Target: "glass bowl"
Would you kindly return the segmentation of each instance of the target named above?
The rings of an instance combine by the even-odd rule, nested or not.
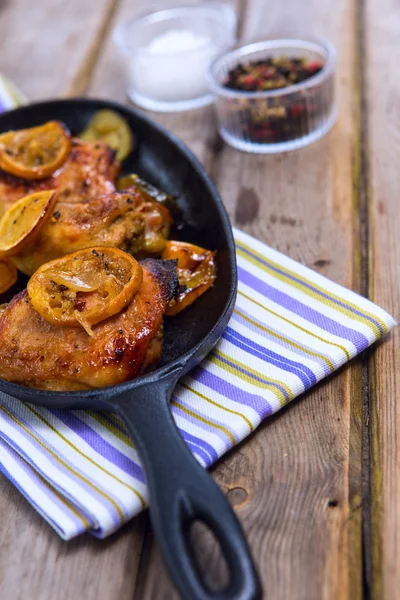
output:
[[[216,59],[210,67],[209,76],[209,84],[216,97],[216,107],[221,137],[230,145],[240,150],[255,153],[273,153],[293,150],[307,145],[319,139],[330,130],[336,119],[336,113],[334,93],[334,82],[335,50],[329,42],[280,39],[251,44],[232,51]],[[230,70],[240,64],[278,56],[287,56],[293,58],[304,58],[309,62],[318,61],[323,63],[323,67],[319,72],[302,82],[278,89],[263,91],[239,91],[224,86]]]
[[[167,112],[193,109],[212,103],[214,99],[208,87],[207,74],[210,64],[217,56],[233,47],[235,41],[236,15],[231,7],[218,3],[211,3],[206,6],[191,6],[167,9],[148,14],[139,18],[133,17],[122,23],[114,32],[114,40],[124,59],[127,76],[127,94],[137,105],[150,110]],[[147,47],[155,38],[172,30],[189,30],[206,39],[198,47],[188,50],[171,50],[165,53],[157,53]]]

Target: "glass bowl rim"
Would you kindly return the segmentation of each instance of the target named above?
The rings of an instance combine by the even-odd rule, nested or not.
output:
[[[208,71],[208,80],[212,90],[217,96],[222,96],[234,98],[250,98],[248,99],[274,97],[298,92],[305,89],[312,88],[327,79],[332,73],[334,69],[336,60],[336,51],[333,45],[329,41],[315,38],[315,39],[306,40],[298,38],[281,38],[277,39],[266,40],[244,45],[218,56],[211,64]],[[327,59],[323,67],[317,74],[313,75],[305,81],[282,88],[271,90],[253,91],[235,90],[226,87],[218,82],[214,74],[216,69],[229,59],[239,57],[246,57],[260,50],[273,50],[281,48],[279,47],[298,49],[309,50],[321,53],[323,52],[327,54]]]
[[[138,55],[155,60],[185,55],[194,55],[201,54],[213,44],[217,45],[222,41],[233,44],[235,40],[234,22],[233,18],[235,15],[232,10],[232,21],[230,25],[222,13],[222,9],[219,14],[216,6],[226,7],[230,9],[229,5],[215,2],[208,5],[196,5],[178,6],[159,10],[136,16],[129,17],[123,21],[114,29],[113,38],[121,53],[129,56]],[[170,52],[162,55],[150,52],[146,47],[139,47],[132,51],[127,51],[126,44],[124,38],[129,27],[135,26],[136,27],[141,24],[150,25],[180,16],[185,12],[189,17],[198,12],[207,14],[225,26],[225,32],[213,38],[209,38],[209,41],[196,48],[190,50]],[[227,8],[223,9],[227,12]]]

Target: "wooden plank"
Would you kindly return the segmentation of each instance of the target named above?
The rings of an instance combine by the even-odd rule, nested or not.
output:
[[[146,518],[142,515],[130,523],[119,533],[101,542],[88,534],[67,543],[63,541],[59,537],[13,486],[2,476],[0,480],[1,487],[0,500],[1,527],[0,536],[0,597],[9,600],[24,600],[28,598],[35,600],[74,600],[78,599],[93,600],[109,599],[128,600],[132,599],[138,567]]]
[[[110,19],[118,0],[88,0],[84,2],[77,0],[43,0],[39,3],[28,0],[14,0],[0,3],[0,72],[12,79],[30,100],[59,96],[70,87],[80,69],[82,59],[90,56],[90,51],[96,50],[96,44]]]
[[[96,600],[107,599],[132,600],[146,522],[145,514],[134,520],[118,534],[104,541],[97,540],[88,534],[68,543],[64,542],[36,512],[13,486],[1,474],[0,479],[0,597],[9,600],[21,600],[28,597],[34,600],[73,600],[77,599]],[[101,42],[106,33],[106,25],[116,4],[114,0],[69,1],[51,0],[34,3],[24,0],[13,0],[13,2],[0,3],[0,71],[7,75],[32,99],[61,95],[72,86],[76,93],[86,86],[91,64],[100,50]]]
[[[265,586],[266,598],[281,599],[361,598],[362,592],[361,520],[361,365],[357,363],[315,389],[305,398],[263,425],[258,432],[218,464],[213,474],[232,500],[249,539]],[[285,4],[285,12],[275,13],[275,30],[289,28],[292,34],[310,33],[311,22],[315,32],[332,40],[339,50],[337,86],[340,119],[334,131],[314,146],[286,155],[267,157],[245,155],[224,146],[215,134],[212,112],[208,109],[177,115],[151,115],[186,141],[204,163],[216,181],[233,221],[252,234],[342,284],[359,289],[360,276],[358,135],[359,105],[355,73],[356,45],[355,0],[339,0],[333,12],[329,1],[300,2],[293,0]],[[156,600],[176,598],[163,568],[150,531],[146,535],[135,598]],[[124,78],[118,58],[108,49],[104,55],[90,93],[124,97]],[[246,40],[275,35],[263,1],[248,1],[243,31]],[[196,540],[203,545],[203,555],[209,554],[208,565],[216,564],[217,578],[220,563],[211,542],[204,535]],[[128,2],[122,6],[121,15],[131,7]]]
[[[256,473],[245,487],[249,500],[238,508],[260,566],[267,598],[360,598],[362,594],[361,569],[361,407],[360,368],[352,366],[317,388],[283,414],[268,422],[243,448],[249,468],[256,463]],[[242,156],[230,149],[222,151],[217,176],[221,192],[231,214],[241,227],[274,247],[342,284],[357,289],[359,284],[358,261],[359,248],[357,199],[354,195],[352,165],[358,142],[357,124],[359,107],[354,105],[355,13],[355,3],[350,1],[336,2],[334,15],[329,2],[285,3],[285,11],[276,22],[276,28],[281,31],[289,14],[292,35],[300,35],[311,28],[334,42],[338,51],[337,83],[339,120],[333,132],[318,143],[298,152],[272,157]],[[263,33],[254,16],[256,2],[251,2],[248,25],[244,30],[247,39],[260,38]],[[266,34],[273,37],[273,30],[267,29]],[[252,208],[247,215],[244,204]],[[240,480],[245,481],[246,468]]]
[[[257,434],[219,463],[214,475],[235,504],[253,549],[266,587],[266,598],[359,598],[361,594],[360,505],[360,388],[355,367],[348,369],[261,427]],[[341,119],[334,133],[313,147],[290,155],[277,157],[249,157],[218,144],[210,108],[184,115],[156,117],[183,138],[206,164],[218,183],[231,215],[237,224],[278,248],[340,282],[351,286],[359,277],[348,258],[358,253],[357,241],[352,239],[352,229],[358,225],[358,213],[353,211],[351,162],[356,128],[352,112],[352,75],[354,8],[352,0],[338,1],[333,20],[328,1],[311,3],[318,26],[340,46],[339,100]],[[96,573],[97,598],[131,598],[135,587],[135,598],[173,598],[174,594],[160,564],[149,532],[146,537],[137,585],[129,569],[141,550],[141,521],[135,520],[129,529],[124,529],[110,542],[97,542],[86,537],[65,546],[31,510],[27,510],[32,522],[25,538],[26,518],[22,511],[26,503],[10,486],[3,485],[1,500],[6,505],[10,523],[3,546],[8,548],[19,540],[15,554],[8,552],[1,562],[3,573],[15,573],[7,579],[6,597],[14,600],[27,591],[33,599],[50,597],[48,589],[59,598],[92,597],[90,573]],[[117,77],[112,67],[119,63],[115,55],[108,47],[95,75],[91,94],[108,94],[117,99],[124,99],[122,74]],[[303,4],[293,3],[290,12],[294,21],[306,23]],[[252,2],[248,14],[256,24],[262,21],[260,5]],[[53,89],[44,92],[31,76],[32,95],[53,94]],[[22,563],[29,562],[23,583],[14,580]],[[264,33],[245,23],[248,36],[261,37]],[[18,64],[20,82],[27,70]],[[204,553],[214,554],[210,544],[206,542]],[[29,547],[29,556],[24,562],[23,546]],[[79,28],[84,28],[81,3]],[[85,57],[93,46],[90,41],[85,47]],[[125,2],[122,10],[127,10],[133,5]],[[9,23],[22,21],[8,16]],[[250,202],[250,212],[243,207]],[[63,560],[55,561],[60,552]]]
[[[369,232],[369,294],[372,299],[383,306],[399,320],[400,314],[400,241],[399,184],[400,147],[399,108],[400,86],[398,75],[400,52],[399,36],[400,18],[399,8],[387,0],[377,3],[367,0],[365,4],[365,58],[367,66],[365,100],[368,110],[365,125],[365,140],[369,158],[365,175],[368,193],[370,223]],[[370,400],[371,456],[371,520],[372,560],[371,597],[376,600],[392,600],[400,597],[400,408],[398,400],[400,396],[400,343],[398,327],[386,343],[379,346],[371,356]]]
[[[115,15],[118,11],[119,5],[119,0],[109,0],[105,6],[99,26],[96,29],[96,33],[86,53],[75,74],[67,84],[65,88],[66,91],[64,95],[68,97],[74,97],[85,95],[90,86],[93,74],[101,52],[105,43],[114,24],[114,19]]]

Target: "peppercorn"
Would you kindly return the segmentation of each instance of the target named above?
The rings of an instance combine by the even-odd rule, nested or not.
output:
[[[237,65],[229,71],[225,86],[232,89],[247,91],[252,91],[272,89],[278,89],[304,81],[318,72],[323,68],[323,64],[317,61],[307,62],[305,58],[299,57],[294,57],[280,56],[259,60]]]
[[[283,94],[274,96],[240,96],[230,101],[230,110],[238,115],[234,122],[240,123],[254,142],[259,144],[268,143],[274,143],[278,144],[302,136],[307,125],[304,119],[305,113],[312,119],[317,118],[321,108],[313,99],[312,95],[305,89],[300,88],[297,93],[293,88],[288,95]],[[238,64],[230,70],[223,85],[231,89],[246,92],[259,92],[282,89],[295,86],[307,80],[323,69],[323,62],[310,61],[305,57],[292,57],[281,55]]]

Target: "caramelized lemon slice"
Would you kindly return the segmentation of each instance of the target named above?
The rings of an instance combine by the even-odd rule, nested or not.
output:
[[[133,257],[118,249],[97,247],[82,250],[42,265],[29,280],[27,288],[32,305],[39,314],[51,324],[70,326],[82,326],[89,335],[93,335],[91,326],[104,320],[118,313],[130,303],[142,282],[142,267]]]
[[[13,255],[17,253],[29,242],[35,237],[50,215],[50,212],[56,200],[56,193],[52,190],[46,190],[25,196],[9,207],[0,220],[0,257]]]
[[[178,279],[181,289],[176,298],[171,300],[165,314],[170,316],[175,315],[194,302],[200,296],[211,287],[216,278],[215,252],[207,250],[198,246],[184,242],[174,241],[167,241],[161,256],[163,260],[174,259],[178,259],[177,272]]]
[[[17,131],[10,131],[0,135],[0,168],[16,176],[29,179],[42,179],[48,177],[64,163],[71,151],[71,135],[62,123],[55,121],[49,121],[45,125]]]
[[[122,117],[117,112],[105,109],[97,112],[90,121],[86,129],[78,136],[85,141],[92,141],[99,140],[105,142],[116,151],[116,157],[118,161],[123,161],[133,149],[133,136],[129,125],[126,120]]]
[[[17,270],[13,263],[6,259],[0,259],[0,294],[6,291],[13,285],[14,285],[17,280]],[[5,306],[0,304],[0,312],[2,306]]]

